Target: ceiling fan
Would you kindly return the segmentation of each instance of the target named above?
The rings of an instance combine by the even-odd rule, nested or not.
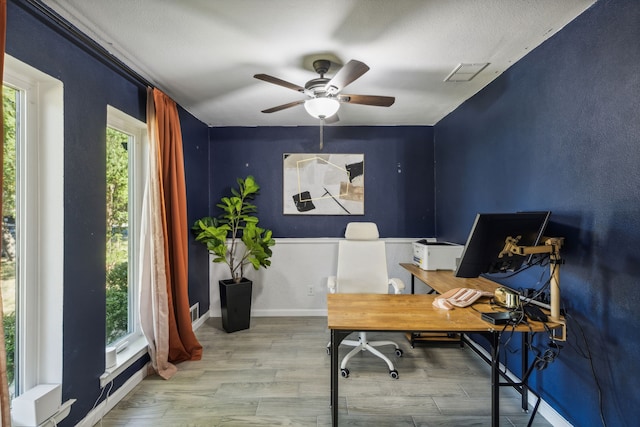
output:
[[[345,103],[387,107],[391,106],[395,101],[395,97],[370,95],[342,94],[342,90],[369,70],[368,66],[362,62],[355,60],[351,60],[346,64],[331,78],[324,77],[331,65],[331,61],[324,59],[318,59],[313,62],[313,67],[320,77],[309,80],[303,87],[266,74],[255,74],[255,78],[263,81],[281,86],[307,95],[307,99],[299,100],[262,110],[263,113],[272,113],[303,104],[307,112],[312,116],[320,119],[326,123],[334,123],[338,121],[337,112],[341,103]]]

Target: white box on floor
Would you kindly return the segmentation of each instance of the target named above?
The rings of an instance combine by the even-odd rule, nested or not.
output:
[[[413,264],[424,270],[455,270],[465,246],[448,242],[434,241],[430,239],[423,239],[413,243]]]
[[[43,423],[57,412],[61,404],[61,384],[45,384],[36,386],[17,397],[12,400],[12,424],[15,426],[37,426]]]

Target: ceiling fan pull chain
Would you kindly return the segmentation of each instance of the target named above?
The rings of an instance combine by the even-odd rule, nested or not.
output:
[[[324,119],[325,118],[321,117],[320,122],[320,151],[322,151],[323,147],[323,129]]]

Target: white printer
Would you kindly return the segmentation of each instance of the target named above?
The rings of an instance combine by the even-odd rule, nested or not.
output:
[[[438,241],[434,239],[422,239],[413,243],[413,264],[424,270],[456,270],[460,258],[464,249],[463,245],[446,242]]]

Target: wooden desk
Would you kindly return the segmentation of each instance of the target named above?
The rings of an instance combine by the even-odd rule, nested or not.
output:
[[[438,270],[436,271],[426,271],[411,263],[400,263],[402,267],[411,273],[411,294],[415,294],[415,279],[417,278],[427,286],[431,288],[428,293],[436,292],[440,294],[444,293],[452,289],[462,287],[479,290],[493,292],[500,286],[496,283],[484,278],[463,278],[455,277],[453,271]],[[406,333],[407,337],[412,348],[418,343],[424,344],[427,343],[459,343],[462,347],[463,343],[461,334],[444,333],[422,332],[420,333]],[[493,311],[491,308],[485,311]]]
[[[338,426],[338,415],[339,345],[346,336],[355,331],[392,331],[478,333],[484,334],[489,340],[491,347],[491,402],[492,426],[499,426],[499,390],[500,384],[499,353],[500,333],[505,325],[493,325],[480,319],[480,313],[470,308],[447,310],[434,308],[432,303],[436,295],[384,294],[327,294],[328,326],[331,331],[330,353],[331,357],[331,397],[332,421],[334,426]],[[531,321],[529,325],[508,326],[509,331],[513,330],[525,333],[546,331],[544,324]]]
[[[411,263],[401,263],[400,265],[411,273],[411,294],[415,292],[414,288],[416,276],[421,281],[437,292],[441,294],[451,289],[461,287],[485,291],[494,292],[500,285],[490,280],[481,277],[475,278],[465,278],[455,277],[453,271],[438,270],[436,271],[426,271]]]

